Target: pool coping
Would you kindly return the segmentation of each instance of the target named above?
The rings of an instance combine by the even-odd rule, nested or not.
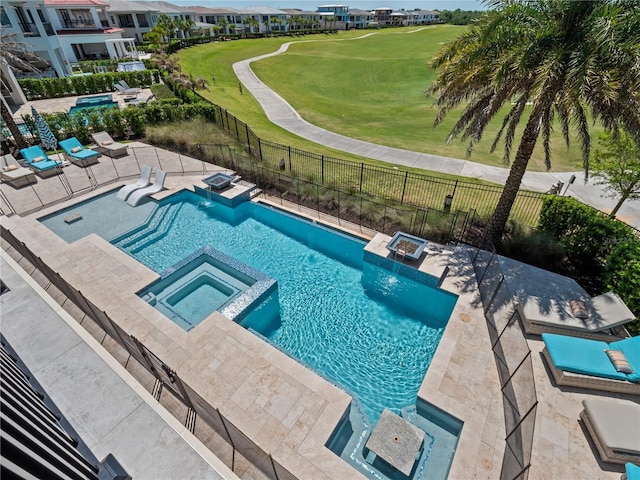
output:
[[[243,328],[217,313],[187,333],[136,296],[135,292],[159,276],[94,234],[68,245],[38,222],[36,218],[68,206],[66,202],[24,218],[7,218],[6,226],[34,252],[116,321],[180,374],[182,378],[206,398],[213,398],[216,406],[259,445],[297,476],[305,478],[353,478],[357,472],[324,446],[350,403],[348,395]],[[472,376],[462,372],[448,372],[448,367],[461,361],[456,354],[456,345],[461,338],[482,340],[481,359],[474,359],[474,363],[485,367],[482,384],[485,399],[500,398],[499,384],[481,309],[474,305],[475,293],[460,291],[457,274],[444,278],[442,286],[466,301],[457,303],[429,369],[420,387],[419,396],[465,422],[450,472],[452,478],[467,476],[474,471],[490,475],[490,470],[481,470],[478,455],[494,464],[496,477],[502,457],[501,443],[495,440],[505,435],[500,402],[478,402],[477,392],[467,392],[462,379]],[[190,183],[192,190],[193,178],[175,179],[173,188]],[[469,314],[473,322],[458,321],[462,313]],[[190,355],[196,350],[208,353],[205,358]],[[489,423],[492,439],[484,437]],[[95,190],[95,196],[114,187]],[[346,231],[363,238],[362,232]]]

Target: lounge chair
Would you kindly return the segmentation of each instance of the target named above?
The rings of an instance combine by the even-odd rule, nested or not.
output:
[[[137,98],[128,102],[128,105],[136,105],[141,104],[148,103],[155,99],[155,94],[152,94],[148,96],[149,97],[138,99],[140,98]]]
[[[113,158],[127,155],[127,147],[124,143],[115,142],[109,134],[105,131],[103,131],[92,134],[93,139],[96,143],[97,147],[97,151],[103,154]]]
[[[98,163],[99,152],[94,150],[85,148],[77,139],[76,137],[71,137],[60,142],[59,145],[64,151],[65,158],[71,162],[81,166],[86,166]]]
[[[130,194],[136,190],[146,187],[150,185],[150,179],[152,171],[152,167],[147,165],[143,165],[141,169],[140,176],[138,180],[133,184],[127,185],[122,187],[117,193],[116,198],[123,201],[127,200]]]
[[[640,466],[632,463],[628,461],[625,465],[625,472],[620,479],[624,480],[640,480]],[[640,460],[635,460],[639,463],[640,463]]]
[[[114,84],[114,86],[120,95],[135,95],[139,94],[142,90],[138,88],[126,88],[119,84]]]
[[[549,298],[531,297],[525,297],[524,301],[518,302],[517,307],[519,315],[526,333],[534,335],[540,335],[544,332],[572,335],[597,339],[607,339],[612,337],[606,331],[635,320],[635,316],[617,294],[610,292],[589,299],[583,300],[588,314],[588,318],[576,318],[572,312],[568,301]]]
[[[583,399],[584,410],[580,413],[580,417],[584,424],[603,462],[624,464],[628,462],[640,463],[640,405],[631,401],[623,400],[606,400],[597,398]]]
[[[546,333],[541,336],[545,345],[542,355],[558,385],[577,387],[611,392],[640,394],[640,336],[627,338],[623,340],[608,343],[603,341]],[[624,368],[615,365],[610,355],[615,356],[615,353],[607,354],[607,350],[622,352],[632,373],[624,373]]]
[[[1,170],[0,174],[2,181],[16,188],[35,183],[37,182],[36,176],[31,169],[20,166],[16,159],[10,154],[1,156]]]
[[[38,144],[30,147],[19,150],[22,156],[36,174],[43,178],[59,174],[61,173],[60,162],[49,158],[44,151]]]
[[[137,206],[144,198],[156,193],[160,192],[164,187],[164,183],[167,173],[161,170],[158,170],[155,177],[154,183],[148,187],[144,187],[134,191],[127,199],[127,203],[132,206]]]

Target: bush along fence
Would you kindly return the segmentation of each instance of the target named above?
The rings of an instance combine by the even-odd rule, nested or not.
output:
[[[121,72],[112,72],[88,75],[79,75],[67,77],[36,79],[22,79],[18,81],[28,101],[49,98],[56,98],[74,95],[82,95],[115,92],[114,84],[121,80],[125,80],[130,87],[147,87],[154,83],[160,82],[160,72],[156,70],[145,70],[143,71]]]
[[[316,182],[322,185],[337,187],[345,191],[379,198],[404,206],[412,206],[450,211],[463,211],[476,210],[479,216],[486,217],[492,213],[503,190],[502,186],[481,184],[405,171],[391,167],[383,167],[321,155],[261,139],[251,130],[249,126],[221,107],[216,106],[218,111],[216,117],[218,125],[236,138],[245,146],[245,150],[263,165],[268,168],[287,171],[290,176]],[[536,226],[542,204],[542,193],[521,190],[518,194],[510,218]]]

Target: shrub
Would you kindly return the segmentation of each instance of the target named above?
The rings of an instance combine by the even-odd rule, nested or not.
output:
[[[604,283],[607,289],[616,292],[625,302],[632,312],[634,312],[639,318],[629,326],[630,331],[635,335],[640,335],[640,239],[636,238],[632,238],[625,241],[618,242],[614,247],[607,259],[604,275]]]
[[[511,258],[548,270],[557,272],[561,270],[567,258],[565,247],[562,243],[547,232],[534,229],[518,222],[509,222],[505,239],[501,247],[501,253]]]
[[[615,241],[619,241],[633,236],[632,229],[627,225],[609,217],[603,213],[570,197],[546,196],[543,199],[543,206],[540,216],[539,230],[547,233],[563,244],[570,261],[575,268],[597,272],[601,272],[611,251]]]
[[[55,78],[31,79],[22,79],[18,81],[25,95],[28,100],[63,97],[67,96],[106,93],[114,91],[113,85],[120,80],[124,80],[132,87],[146,87],[161,80],[159,70],[145,70],[143,71],[121,72],[112,72],[101,74],[95,74],[83,76],[75,76]]]

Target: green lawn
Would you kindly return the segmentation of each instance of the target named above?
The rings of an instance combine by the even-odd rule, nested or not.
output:
[[[436,73],[428,69],[429,60],[444,42],[454,38],[464,28],[444,25],[425,28],[418,32],[416,28],[382,29],[365,38],[355,39],[372,32],[362,31],[341,32],[337,35],[300,37],[306,42],[292,45],[285,54],[251,64],[257,75],[291,104],[307,120],[319,126],[351,137],[400,148],[458,158],[465,158],[466,144],[458,140],[448,146],[446,136],[462,110],[452,112],[438,128],[432,128],[436,112],[432,106],[433,100],[425,97],[424,92]],[[342,158],[355,158],[303,140],[271,124],[258,104],[246,90],[240,96],[237,81],[231,66],[236,61],[276,50],[282,43],[299,39],[286,37],[214,43],[182,50],[178,54],[183,71],[207,78],[212,85],[204,95],[250,125],[259,136],[272,141]],[[558,171],[579,170],[582,164],[580,150],[577,144],[568,150],[559,134],[552,141],[553,169]],[[489,149],[500,120],[489,126],[481,143],[475,147],[471,160],[492,165],[503,166],[501,148],[492,154]],[[544,160],[540,144],[529,164],[529,170],[544,171]],[[217,77],[214,85],[210,79],[213,73]]]

